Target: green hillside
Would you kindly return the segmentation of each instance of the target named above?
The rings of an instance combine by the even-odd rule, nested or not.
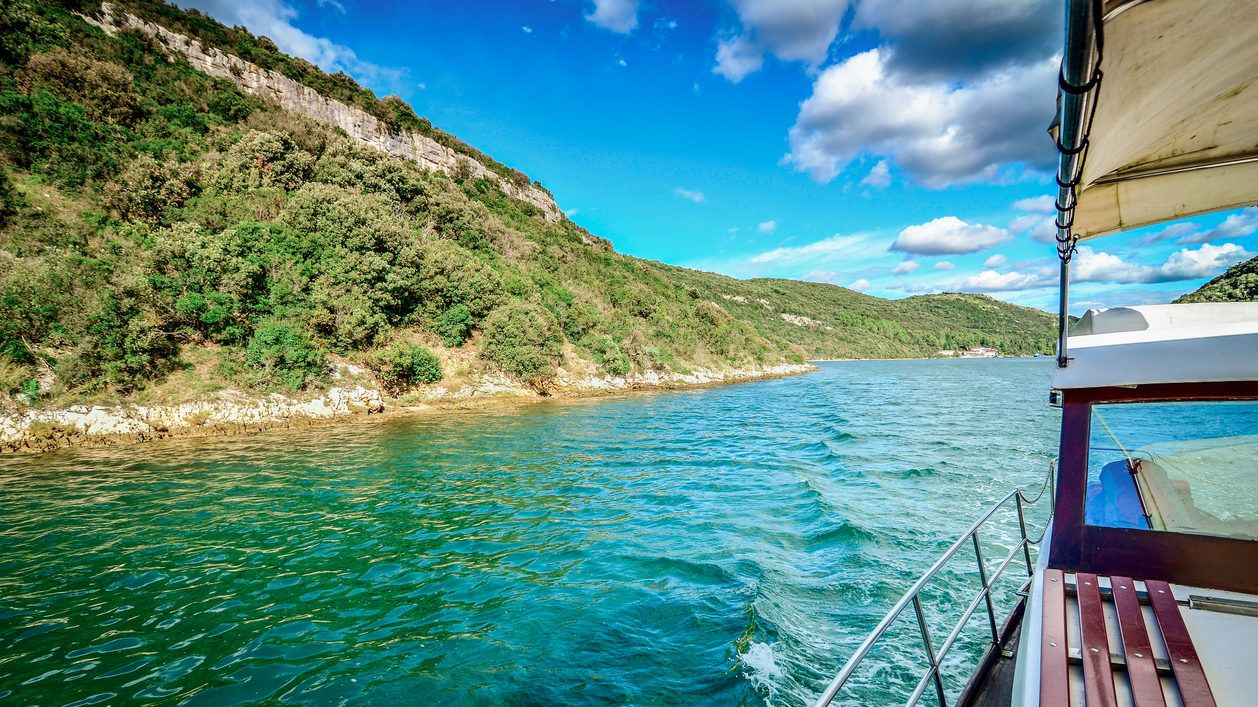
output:
[[[317,388],[329,378],[331,360],[367,365],[389,387],[399,389],[441,377],[439,361],[457,357],[544,387],[559,365],[587,363],[608,373],[738,367],[822,357],[903,357],[982,343],[1012,353],[1051,352],[1053,322],[1050,315],[975,295],[935,295],[890,302],[831,285],[775,280],[742,281],[628,257],[572,222],[548,223],[534,206],[506,197],[495,181],[432,173],[354,142],[340,131],[247,97],[229,81],[205,76],[140,33],[110,37],[65,8],[91,12],[88,3],[12,1],[0,7],[0,389],[54,402],[134,396],[159,385],[185,387],[188,394],[230,386],[261,390]],[[529,179],[431,126],[397,98],[378,98],[345,75],[327,76],[308,63],[279,54],[269,40],[160,3],[131,0],[122,7],[297,79],[385,119],[397,129],[422,132],[517,182]]]
[[[1175,303],[1214,302],[1258,301],[1258,257],[1233,266],[1219,276],[1209,281],[1196,291],[1186,294],[1175,300]]]

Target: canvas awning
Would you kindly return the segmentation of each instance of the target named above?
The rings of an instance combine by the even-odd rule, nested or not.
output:
[[[1103,76],[1099,84],[1077,196],[1073,232],[1082,239],[1215,210],[1258,204],[1258,0],[1106,0],[1103,4]]]

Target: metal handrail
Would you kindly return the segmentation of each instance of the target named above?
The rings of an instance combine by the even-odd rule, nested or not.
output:
[[[947,702],[940,669],[943,659],[981,603],[985,603],[993,642],[999,644],[1000,636],[991,595],[991,588],[1021,551],[1024,556],[1027,573],[1031,577],[1034,571],[1029,548],[1042,540],[1031,541],[1026,530],[1025,507],[1035,505],[1049,490],[1050,508],[1049,523],[1052,516],[1052,488],[1056,462],[1050,464],[1049,473],[1044,485],[1033,498],[1015,488],[990,508],[911,586],[860,645],[815,703],[816,707],[827,707],[834,700],[855,671],[883,635],[908,607],[912,605],[930,666],[907,701],[907,705],[915,705],[933,682],[940,707],[946,707]],[[921,591],[967,542],[972,544],[978,566],[982,587],[937,651],[931,639],[920,597]],[[1011,500],[1015,500],[1021,539],[1002,561],[995,572],[989,578],[978,537],[978,530]]]

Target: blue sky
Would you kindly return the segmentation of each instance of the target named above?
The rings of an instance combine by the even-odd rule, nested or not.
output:
[[[381,95],[397,93],[440,127],[546,184],[572,219],[631,255],[733,275],[791,277],[836,283],[888,298],[937,291],[981,291],[1018,304],[1055,308],[1055,257],[1050,232],[1053,148],[1045,130],[1053,115],[1061,3],[1053,0],[540,0],[377,2],[362,0],[180,0],[230,25],[242,24],[330,71],[344,70]],[[1258,251],[1258,209],[1251,208],[1105,238],[1082,248],[1075,265],[1074,308],[1169,301]]]

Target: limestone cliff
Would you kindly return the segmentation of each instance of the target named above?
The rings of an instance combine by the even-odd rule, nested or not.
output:
[[[362,110],[323,96],[314,90],[279,73],[262,68],[216,48],[203,46],[200,42],[116,9],[105,2],[98,19],[85,17],[110,35],[122,29],[139,31],[152,37],[172,52],[183,57],[196,69],[212,76],[231,80],[246,94],[276,104],[281,108],[338,127],[357,140],[394,156],[410,160],[429,170],[452,173],[461,168],[470,170],[472,176],[497,181],[505,193],[539,208],[547,220],[558,221],[562,215],[553,198],[547,191],[533,184],[518,185],[504,178],[479,162],[425,136],[405,131],[394,131],[375,117]]]

